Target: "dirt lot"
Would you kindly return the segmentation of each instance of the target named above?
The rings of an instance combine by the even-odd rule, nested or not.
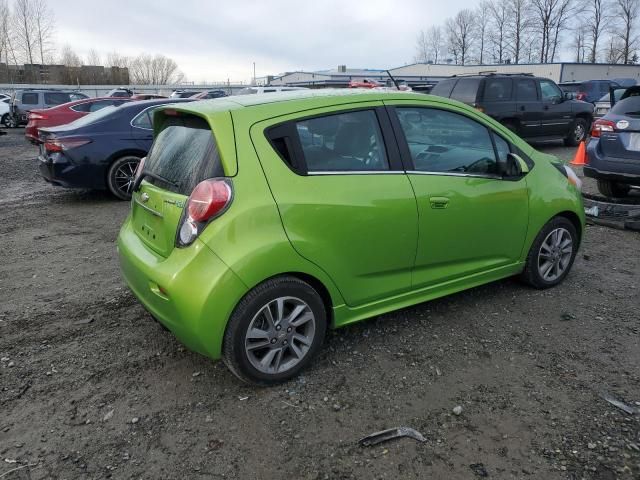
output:
[[[640,415],[630,415],[602,400],[605,391],[630,405],[640,405],[640,234],[590,226],[573,270],[564,285],[549,291],[534,291],[510,279],[383,316],[329,334],[321,357],[299,379],[278,387],[258,390],[239,383],[224,367],[186,350],[142,309],[120,279],[114,242],[129,206],[102,193],[64,190],[47,185],[36,175],[35,149],[25,144],[18,130],[0,139],[0,358],[0,477],[4,480],[31,478],[127,478],[450,479],[496,478],[501,479],[640,479]],[[357,439],[371,432],[400,425],[416,428],[428,438],[424,444],[406,438],[369,448],[358,447]],[[539,148],[569,158],[572,152],[556,145]],[[459,417],[451,412],[456,405],[463,408]]]

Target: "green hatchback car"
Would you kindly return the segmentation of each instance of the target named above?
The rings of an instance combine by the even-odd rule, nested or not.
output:
[[[163,107],[154,114],[154,145],[137,170],[130,214],[121,229],[118,246],[123,276],[133,292],[155,318],[173,332],[188,348],[214,359],[222,359],[233,373],[248,383],[269,384],[288,380],[308,364],[320,347],[327,330],[517,274],[535,288],[550,288],[565,279],[572,265],[584,230],[584,213],[578,177],[553,157],[536,151],[516,135],[478,111],[452,100],[416,94],[343,90],[306,91],[236,97]]]

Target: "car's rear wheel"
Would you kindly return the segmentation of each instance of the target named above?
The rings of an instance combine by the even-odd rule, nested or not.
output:
[[[18,127],[18,123],[16,117],[10,114],[4,114],[2,118],[2,122],[6,127],[11,128],[16,128]]]
[[[10,116],[7,112],[6,114],[2,115],[1,122],[5,127],[9,127],[9,120]]]
[[[131,199],[132,192],[135,179],[135,172],[140,161],[140,157],[130,155],[119,158],[113,162],[109,168],[107,175],[107,187],[112,194],[119,199],[123,200],[127,200]]]
[[[597,186],[600,193],[608,197],[618,198],[627,196],[631,188],[629,185],[624,184],[604,179],[597,179]]]
[[[578,235],[575,227],[571,221],[564,217],[559,216],[554,218],[543,227],[535,239],[530,249],[521,278],[530,285],[540,289],[549,288],[561,283],[568,274],[573,264],[579,243]]]
[[[578,146],[580,142],[584,141],[587,135],[587,123],[585,119],[581,118],[576,118],[572,126],[570,134],[564,139],[564,144],[567,146]]]
[[[223,342],[223,360],[230,370],[239,378],[248,383],[267,385],[285,381],[295,376],[312,360],[322,344],[326,330],[327,314],[322,298],[310,285],[295,277],[286,276],[271,279],[257,286],[242,299],[235,309],[228,323]]]

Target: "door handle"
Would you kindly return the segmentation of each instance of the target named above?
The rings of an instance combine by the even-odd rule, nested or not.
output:
[[[429,200],[432,209],[446,209],[449,203],[449,198],[445,197],[430,197]]]

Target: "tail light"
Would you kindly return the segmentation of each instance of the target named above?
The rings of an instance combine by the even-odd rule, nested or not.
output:
[[[585,101],[585,100],[587,97],[587,96],[586,92],[577,92],[576,97],[574,97],[578,100]]]
[[[615,123],[609,120],[601,119],[597,119],[599,120],[594,121],[592,125],[591,136],[596,138],[600,137],[602,132],[613,132],[615,127]]]
[[[92,142],[90,139],[80,138],[54,139],[49,139],[44,142],[44,147],[47,152],[61,152],[65,150],[69,150]]]
[[[178,244],[181,246],[186,246],[191,244],[211,221],[224,213],[232,202],[233,192],[231,181],[228,179],[214,178],[203,181],[196,186],[188,199],[183,217],[183,222],[180,228],[178,238]]]
[[[31,120],[43,120],[48,118],[47,116],[42,114],[30,112],[28,115],[28,119]]]

